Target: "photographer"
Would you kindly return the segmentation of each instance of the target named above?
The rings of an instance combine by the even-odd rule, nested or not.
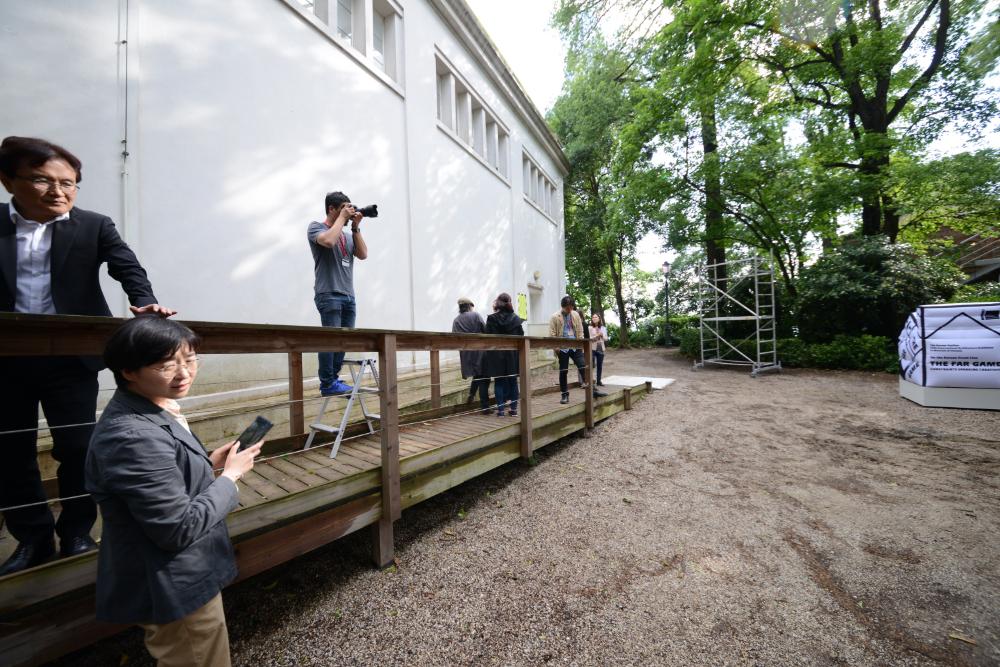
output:
[[[342,192],[336,191],[328,194],[325,199],[326,218],[322,221],[309,223],[307,235],[314,262],[314,299],[323,326],[351,328],[356,324],[356,305],[353,284],[354,259],[365,260],[369,253],[360,229],[363,213],[352,204],[349,197]],[[344,357],[344,352],[321,352],[318,356],[321,395],[328,396],[349,393],[353,388],[339,379]]]

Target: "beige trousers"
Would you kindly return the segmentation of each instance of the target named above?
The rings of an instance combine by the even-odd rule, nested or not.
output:
[[[149,652],[157,661],[158,667],[230,667],[229,641],[221,594],[221,592],[201,608],[182,618],[167,624],[141,626],[145,631],[145,644]]]

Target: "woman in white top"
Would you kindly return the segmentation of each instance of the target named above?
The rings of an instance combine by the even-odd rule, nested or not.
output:
[[[596,370],[596,385],[603,386],[602,377],[603,363],[608,335],[607,330],[599,314],[594,313],[591,318],[588,335],[593,342],[592,351],[592,361]]]

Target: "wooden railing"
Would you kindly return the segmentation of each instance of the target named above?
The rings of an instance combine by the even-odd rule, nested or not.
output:
[[[525,459],[533,454],[530,353],[533,349],[554,350],[567,347],[567,339],[362,329],[342,329],[300,326],[184,321],[202,340],[199,352],[206,354],[278,353],[288,355],[289,424],[292,435],[305,433],[303,401],[303,353],[333,351],[377,353],[380,379],[381,489],[381,516],[373,534],[373,556],[380,567],[393,561],[393,523],[401,515],[399,460],[399,410],[396,356],[398,352],[426,351],[430,353],[430,375],[432,407],[440,407],[440,352],[446,350],[519,350],[519,383],[522,396],[520,418],[520,454]],[[101,355],[111,333],[124,321],[116,318],[0,313],[0,356]],[[591,341],[574,341],[584,349],[586,364],[585,377],[587,386],[592,388]],[[594,426],[594,393],[588,389],[585,393],[585,423],[588,430]],[[16,382],[17,378],[2,378],[6,382]]]

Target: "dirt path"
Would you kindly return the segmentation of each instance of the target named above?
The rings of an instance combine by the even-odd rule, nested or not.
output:
[[[405,664],[410,665],[668,665],[778,664],[983,665],[1000,663],[1000,413],[921,408],[897,397],[894,376],[793,370],[752,379],[745,372],[717,368],[692,373],[688,362],[659,351],[612,352],[604,372],[676,377],[677,383],[638,403],[636,409],[599,425],[591,438],[574,438],[542,450],[534,467],[517,462],[407,511],[397,529],[398,570],[379,572],[368,567],[366,535],[351,537],[225,592],[235,665]],[[66,658],[61,664],[84,665],[149,664],[137,631]]]

